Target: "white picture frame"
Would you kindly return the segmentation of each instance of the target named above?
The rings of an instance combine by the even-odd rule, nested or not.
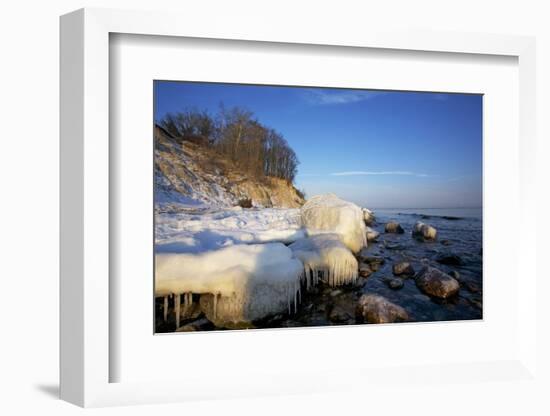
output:
[[[308,45],[329,45],[335,48],[371,48],[389,50],[426,51],[443,54],[500,55],[517,58],[519,70],[519,197],[517,201],[520,213],[536,212],[535,188],[532,181],[535,167],[535,43],[534,38],[504,35],[387,31],[376,29],[355,29],[329,34],[321,27],[312,26],[306,33],[299,27],[285,27],[284,32],[276,23],[248,24],[244,18],[237,32],[234,23],[220,19],[207,25],[202,19],[186,19],[173,13],[125,11],[101,9],[83,9],[61,17],[61,340],[61,398],[82,407],[181,401],[214,397],[233,397],[288,393],[328,392],[350,387],[358,378],[385,379],[401,377],[409,384],[420,382],[444,382],[443,369],[452,370],[454,376],[467,383],[490,379],[523,380],[536,378],[536,320],[526,318],[536,316],[536,272],[533,245],[535,240],[536,218],[532,215],[520,215],[518,222],[523,234],[517,244],[518,264],[524,272],[517,296],[516,318],[519,322],[516,353],[505,360],[464,363],[442,362],[437,365],[419,363],[415,368],[370,368],[368,374],[348,367],[331,371],[339,380],[348,379],[348,383],[329,385],[317,382],[318,373],[271,374],[264,379],[242,380],[224,389],[221,384],[212,383],[211,391],[204,391],[208,381],[207,375],[191,374],[192,382],[111,382],[110,366],[117,358],[110,348],[110,273],[112,265],[109,250],[111,218],[110,213],[110,172],[113,168],[109,155],[110,117],[109,108],[110,86],[109,64],[110,34],[122,34],[260,42]],[[471,374],[484,374],[476,378]]]

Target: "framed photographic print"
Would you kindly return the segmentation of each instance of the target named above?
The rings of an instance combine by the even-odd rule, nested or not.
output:
[[[155,112],[155,332],[180,332],[243,328],[278,328],[357,324],[482,319],[482,94],[467,94],[166,81],[154,82]]]
[[[282,394],[325,393],[363,389],[382,394],[399,378],[401,390],[435,383],[536,382],[536,322],[527,318],[535,314],[534,217],[521,214],[532,211],[534,190],[529,181],[534,168],[534,40],[517,36],[347,29],[329,36],[320,24],[306,34],[299,27],[249,26],[245,18],[238,35],[229,22],[209,25],[171,14],[84,9],[61,18],[61,397],[82,407]],[[514,218],[522,231],[510,251],[508,219]]]

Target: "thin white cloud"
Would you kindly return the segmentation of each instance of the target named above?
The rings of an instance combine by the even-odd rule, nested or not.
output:
[[[377,97],[384,94],[384,92],[378,91],[354,90],[334,90],[328,89],[324,90],[318,89],[310,89],[305,91],[305,98],[309,103],[317,105],[331,105],[355,103],[357,102],[364,101]]]
[[[409,176],[426,177],[431,176],[424,173],[420,173],[408,171],[346,171],[344,172],[336,172],[329,174],[332,176],[347,176],[370,175],[400,175]]]

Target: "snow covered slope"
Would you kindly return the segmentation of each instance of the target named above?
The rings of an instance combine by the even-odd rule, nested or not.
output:
[[[296,208],[301,206],[304,201],[292,184],[282,179],[276,178],[266,178],[261,180],[249,176],[207,146],[186,141],[181,142],[170,137],[161,129],[157,127],[155,131],[155,202],[157,207],[169,207],[173,204],[207,204],[211,206],[229,207],[237,205],[239,201],[249,199],[253,206],[262,207]]]

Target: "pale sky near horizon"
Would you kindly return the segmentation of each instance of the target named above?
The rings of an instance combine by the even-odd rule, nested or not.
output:
[[[297,154],[300,163],[295,183],[297,187],[306,191],[307,196],[330,192],[361,205],[376,208],[423,208],[482,207],[482,95],[290,87],[156,81],[155,86],[155,119],[159,120],[167,113],[193,108],[206,110],[215,115],[221,103],[227,107],[240,106],[252,111],[260,122],[280,132]]]

